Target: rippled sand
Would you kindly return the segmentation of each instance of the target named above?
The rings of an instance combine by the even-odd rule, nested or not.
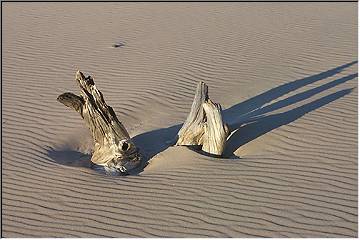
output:
[[[356,237],[358,228],[357,175],[357,3],[93,3],[3,3],[2,135],[3,235],[7,237],[295,237]],[[68,91],[79,92],[74,76],[77,69],[93,76],[98,87],[150,162],[139,176],[116,177],[106,176],[85,167],[93,144],[80,116],[56,101],[57,95]],[[173,139],[189,111],[198,80],[209,84],[210,97],[223,105],[225,121],[238,129],[230,136],[224,158],[217,159],[205,156],[184,147],[167,147],[167,143]]]

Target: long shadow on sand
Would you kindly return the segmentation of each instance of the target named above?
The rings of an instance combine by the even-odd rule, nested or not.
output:
[[[338,91],[296,108],[280,113],[267,115],[274,111],[293,104],[298,103],[311,97],[353,79],[357,77],[357,73],[348,75],[303,92],[291,96],[268,105],[267,104],[281,97],[305,86],[325,79],[334,76],[349,67],[357,63],[356,61],[348,63],[321,73],[281,85],[235,105],[223,111],[223,116],[224,120],[230,127],[233,133],[228,140],[224,155],[224,157],[231,157],[236,149],[272,130],[292,122],[306,114],[344,96],[352,91],[352,89],[347,89]],[[179,124],[167,128],[163,128],[143,133],[133,137],[133,140],[140,149],[143,156],[143,168],[152,157],[176,143],[177,133],[183,124]],[[78,164],[70,163],[71,156],[75,156],[79,159],[78,152],[71,150],[62,150],[48,149],[48,155],[58,163],[66,165],[76,166]],[[82,155],[80,159],[90,158],[89,155]],[[133,173],[139,173],[142,169],[139,169]]]
[[[47,152],[48,152],[48,156],[56,162],[62,165],[70,166],[75,167],[85,167],[90,168],[94,165],[90,162],[91,156],[90,154],[86,154],[70,148],[71,147],[63,147],[60,149],[55,149],[51,147],[48,147]]]

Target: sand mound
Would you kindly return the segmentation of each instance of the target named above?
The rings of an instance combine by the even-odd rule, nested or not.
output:
[[[3,233],[5,237],[230,237],[357,237],[357,55],[357,3],[277,3],[273,4],[223,3],[125,3],[121,4],[85,3],[3,3],[3,51],[2,118]],[[105,176],[89,168],[86,164],[91,152],[87,130],[79,116],[56,101],[58,95],[67,91],[77,91],[74,75],[77,68],[93,76],[99,89],[150,161],[148,166],[138,176],[118,177]],[[237,129],[230,137],[224,158],[210,158],[184,147],[168,147],[187,116],[198,80],[208,83],[211,98],[224,106],[224,120]],[[121,42],[121,47],[111,47]]]

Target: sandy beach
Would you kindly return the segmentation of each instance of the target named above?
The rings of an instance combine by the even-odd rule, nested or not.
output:
[[[6,3],[2,4],[2,228],[2,237],[358,237],[358,155],[357,151],[358,109],[357,3],[98,3]],[[148,161],[146,168],[139,174],[127,176],[107,176],[87,167],[93,145],[89,131],[78,114],[55,100],[63,92],[80,93],[75,78],[77,69],[93,77],[98,87]],[[198,81],[207,83],[211,99],[222,104],[224,121],[237,129],[229,136],[223,157],[217,158],[203,155],[184,146],[169,146],[189,113]]]

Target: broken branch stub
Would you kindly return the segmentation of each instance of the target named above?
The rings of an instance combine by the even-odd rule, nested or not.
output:
[[[120,172],[124,173],[136,167],[140,164],[140,157],[139,150],[132,141],[126,129],[118,119],[112,108],[106,104],[102,93],[97,89],[91,76],[85,77],[79,70],[75,77],[81,90],[80,97],[72,93],[64,93],[58,96],[57,100],[67,106],[78,112],[85,121],[91,132],[95,145],[91,161],[95,164],[104,166],[106,171],[113,172]]]
[[[202,145],[202,140],[204,132],[204,126],[206,119],[205,113],[202,105],[208,98],[208,88],[206,84],[202,82],[199,82],[196,91],[195,95],[190,112],[186,120],[181,128],[178,133],[178,139],[176,145]]]
[[[224,150],[227,138],[229,134],[229,127],[223,122],[221,112],[221,105],[214,103],[209,99],[208,92],[208,88],[206,84],[202,82],[198,82],[197,88],[191,109],[189,114],[181,129],[178,131],[178,139],[176,145],[198,145],[202,146],[202,150],[205,152],[216,155],[222,155]]]
[[[227,124],[223,123],[221,112],[221,105],[213,102],[209,99],[207,102],[203,103],[203,108],[205,112],[206,118],[206,123],[204,127],[204,135],[203,139],[202,150],[209,153],[217,155],[222,155],[225,148],[226,141],[229,134],[229,129]]]

